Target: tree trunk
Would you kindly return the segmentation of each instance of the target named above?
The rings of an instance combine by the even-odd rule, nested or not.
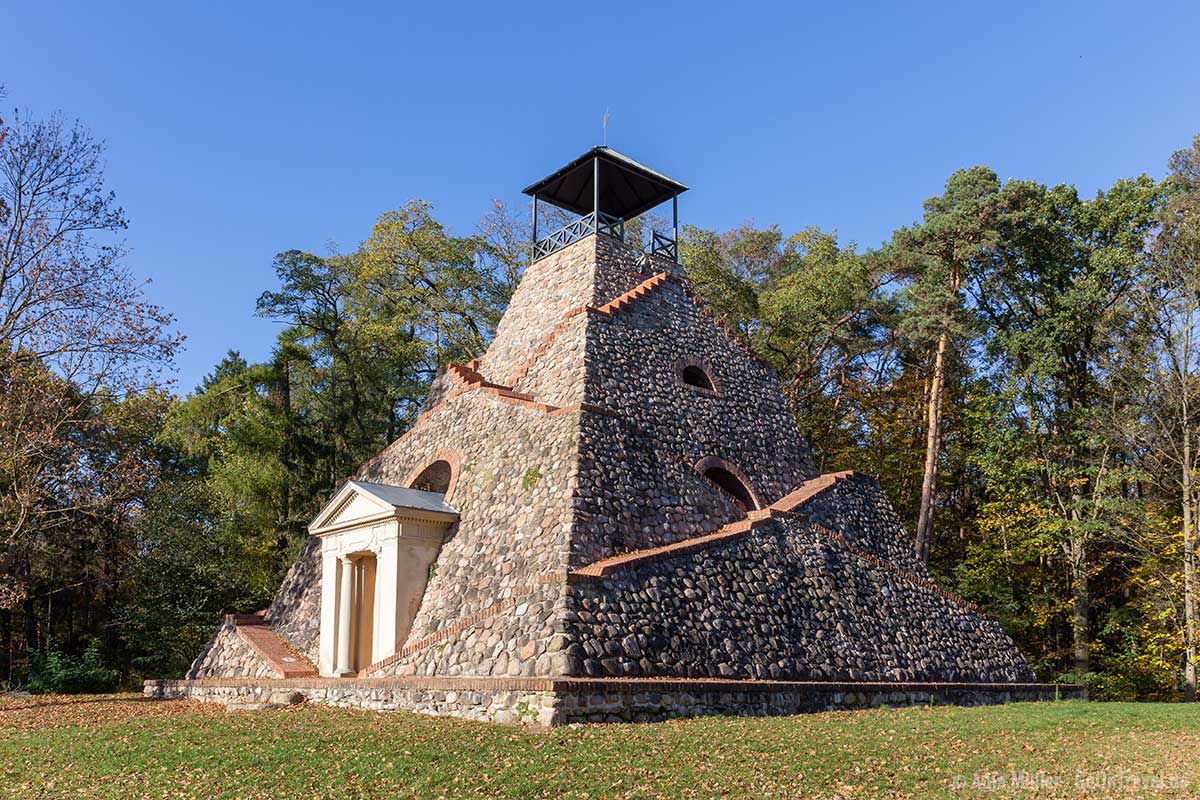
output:
[[[1080,535],[1072,535],[1070,542],[1070,574],[1073,605],[1071,622],[1073,646],[1073,669],[1079,676],[1090,672],[1090,633],[1089,628],[1090,606],[1090,596],[1087,577],[1086,546]]]
[[[1197,679],[1196,659],[1197,655],[1196,585],[1195,568],[1194,492],[1192,484],[1192,446],[1190,432],[1185,423],[1183,433],[1182,493],[1184,584],[1185,645],[1184,700],[1192,703],[1196,700]]]
[[[944,331],[939,338],[935,355],[933,372],[927,404],[927,423],[925,460],[919,512],[914,549],[918,558],[923,562],[927,562],[933,527],[933,506],[936,489],[937,466],[940,451],[942,394],[945,374],[945,355],[948,344],[948,333]]]
[[[927,407],[926,451],[919,513],[914,548],[917,556],[922,563],[927,562],[933,533],[933,514],[936,491],[937,468],[941,444],[941,420],[945,372],[945,360],[949,342],[949,328],[951,321],[948,316],[944,319],[935,354],[934,366]],[[960,271],[958,263],[954,262],[951,266],[949,291],[956,296],[960,287]]]

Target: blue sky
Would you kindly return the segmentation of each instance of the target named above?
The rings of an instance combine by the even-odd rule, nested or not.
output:
[[[519,189],[598,142],[602,113],[610,108],[609,144],[693,187],[679,202],[682,221],[723,229],[747,220],[794,229],[816,224],[869,247],[920,215],[920,205],[956,168],[984,162],[1003,176],[1076,184],[1087,195],[1123,176],[1163,173],[1166,157],[1200,131],[1200,60],[1197,56],[1198,3],[708,3],[674,4],[484,3],[14,3],[6,7],[0,41],[0,80],[8,89],[7,105],[42,114],[58,109],[81,120],[108,144],[108,180],[131,219],[129,268],[153,281],[148,294],[175,314],[189,344],[178,360],[178,388],[189,390],[229,347],[255,359],[268,355],[277,324],[252,317],[256,295],[273,285],[272,255],[290,247],[325,252],[332,242],[347,250],[366,236],[376,215],[419,196],[455,231],[470,234],[493,198],[520,202]]]

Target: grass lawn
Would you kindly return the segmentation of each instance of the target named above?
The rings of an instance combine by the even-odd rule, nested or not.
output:
[[[976,708],[939,707],[828,713],[775,718],[710,718],[654,724],[581,726],[541,731],[411,715],[302,706],[267,712],[226,712],[221,706],[178,701],[153,703],[131,694],[105,697],[53,696],[0,700],[0,797],[23,798],[465,798],[916,797],[1194,797],[1200,789],[1200,708],[1179,705],[1064,702]]]

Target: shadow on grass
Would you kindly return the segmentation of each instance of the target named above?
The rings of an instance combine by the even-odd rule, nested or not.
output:
[[[0,695],[0,714],[44,708],[71,706],[80,706],[104,703],[118,705],[143,704],[153,702],[163,702],[137,695],[98,695],[94,696],[78,695],[36,695],[16,697]]]

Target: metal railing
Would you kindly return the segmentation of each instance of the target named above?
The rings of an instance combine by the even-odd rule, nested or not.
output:
[[[676,240],[670,237],[652,230],[651,237],[649,254],[653,256],[656,255],[668,258],[672,261],[678,262],[678,250]]]
[[[533,261],[539,260],[593,233],[602,233],[624,242],[624,220],[601,212],[593,212],[582,216],[536,242],[533,249]]]

